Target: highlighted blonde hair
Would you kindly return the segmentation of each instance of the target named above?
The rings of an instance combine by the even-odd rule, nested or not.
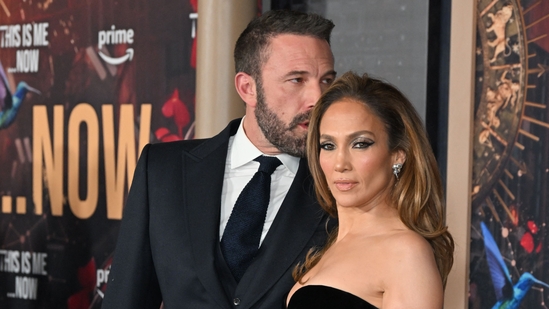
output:
[[[445,223],[445,208],[442,184],[437,164],[421,120],[411,103],[397,88],[386,82],[370,77],[366,74],[360,76],[352,72],[347,72],[332,84],[328,90],[322,95],[314,109],[311,117],[307,142],[307,154],[309,166],[315,183],[315,191],[320,204],[331,216],[338,218],[337,210],[334,198],[330,191],[319,162],[320,142],[319,126],[326,110],[334,103],[347,98],[364,104],[384,123],[388,138],[388,146],[391,152],[402,151],[406,154],[406,161],[402,169],[398,180],[390,193],[390,202],[398,211],[401,220],[409,229],[418,233],[428,241],[433,249],[437,266],[444,286],[453,263],[454,243]],[[324,253],[336,240],[337,230],[331,235],[326,246],[319,251],[310,251],[304,264],[298,265],[294,271],[294,279],[300,282],[307,271],[317,264]]]

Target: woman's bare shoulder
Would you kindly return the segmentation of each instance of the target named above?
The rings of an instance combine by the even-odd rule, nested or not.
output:
[[[440,308],[442,301],[442,281],[436,263],[433,250],[431,246],[427,240],[419,234],[410,230],[396,232],[387,237],[386,241],[383,245],[383,251],[386,257],[385,268],[386,272],[384,276],[383,284],[384,288],[384,304],[389,308],[400,308],[404,307],[413,308],[422,308],[417,304],[422,304],[423,308]]]
[[[418,233],[408,229],[399,229],[387,234],[384,244],[391,248],[395,250],[404,250],[402,251],[411,250],[414,254],[417,250],[424,251],[428,251],[432,252],[431,246],[427,240],[422,236]]]
[[[385,238],[380,244],[380,248],[390,263],[394,263],[398,267],[423,267],[432,267],[436,268],[436,264],[433,249],[427,240],[419,234],[410,230],[400,230],[389,234]]]

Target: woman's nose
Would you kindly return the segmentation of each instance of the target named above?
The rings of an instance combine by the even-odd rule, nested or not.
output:
[[[348,159],[348,154],[346,150],[338,150],[338,151],[335,157],[336,162],[335,163],[334,167],[335,171],[339,172],[343,172],[349,170],[350,170],[350,165]]]

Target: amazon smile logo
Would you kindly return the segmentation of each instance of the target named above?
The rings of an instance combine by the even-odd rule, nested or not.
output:
[[[127,48],[124,55],[120,57],[112,57],[101,50],[104,45],[125,44],[133,44],[134,40],[134,29],[116,29],[114,25],[112,25],[110,30],[103,30],[98,32],[98,53],[101,58],[106,62],[113,65],[118,65],[127,61],[131,61],[133,57],[134,53],[133,48]]]

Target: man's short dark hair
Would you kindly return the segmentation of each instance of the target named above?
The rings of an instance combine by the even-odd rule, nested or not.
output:
[[[253,19],[239,37],[236,43],[234,53],[235,68],[236,72],[244,72],[250,75],[258,82],[261,77],[261,67],[268,58],[269,54],[268,49],[271,39],[278,35],[285,34],[291,34],[309,36],[324,40],[330,43],[330,38],[331,32],[334,26],[333,22],[317,14],[308,14],[295,11],[285,10],[273,10]]]

